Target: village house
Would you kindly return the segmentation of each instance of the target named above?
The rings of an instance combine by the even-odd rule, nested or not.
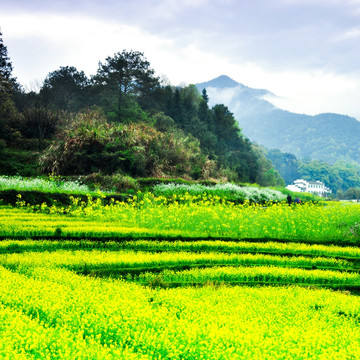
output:
[[[295,192],[302,192],[311,193],[319,196],[326,197],[333,192],[330,188],[326,187],[324,183],[320,181],[308,181],[303,179],[299,179],[294,181],[294,183],[287,186],[285,187],[288,189]]]

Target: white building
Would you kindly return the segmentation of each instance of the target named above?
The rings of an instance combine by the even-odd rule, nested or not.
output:
[[[297,179],[299,180],[295,180],[293,184],[286,186],[286,188],[292,191],[298,192],[302,192],[311,193],[320,196],[325,197],[332,192],[330,188],[326,187],[324,183],[320,181],[309,181],[302,179]]]

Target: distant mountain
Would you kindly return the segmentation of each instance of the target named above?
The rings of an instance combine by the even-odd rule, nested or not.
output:
[[[360,137],[360,122],[350,116],[329,113],[321,114],[314,116],[294,113],[277,108],[269,101],[274,95],[270,91],[262,89],[254,89],[237,82],[223,75],[210,81],[195,85],[201,91],[206,88],[210,101],[210,105],[221,103],[225,104],[235,116],[244,134],[251,140],[269,148],[276,148],[293,154],[300,158],[318,159],[332,163],[338,160],[360,163],[360,148],[358,144]]]
[[[235,81],[229,77],[224,75],[222,75],[210,81],[198,84],[196,85],[200,88],[214,87],[217,88],[229,88],[233,87],[242,86],[241,84]]]

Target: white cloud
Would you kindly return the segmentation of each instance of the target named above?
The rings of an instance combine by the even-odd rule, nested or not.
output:
[[[237,69],[237,66],[232,65],[226,58],[206,51],[201,51],[195,44],[197,36],[178,39],[172,39],[153,35],[134,26],[121,25],[114,22],[107,22],[88,17],[66,16],[47,14],[19,14],[0,17],[5,34],[5,42],[14,65],[15,75],[19,77],[19,81],[29,83],[37,79],[42,79],[51,71],[55,70],[60,66],[73,65],[89,74],[96,73],[98,61],[104,61],[106,57],[124,49],[142,51],[148,59],[155,71],[168,77],[172,83],[176,85],[183,82],[189,83],[200,82],[219,75],[231,69]],[[17,45],[20,41],[24,44],[32,44],[31,50],[26,46],[21,47]]]
[[[360,97],[360,90],[358,86],[359,78],[318,72],[312,74],[306,73],[286,72],[288,73],[277,74],[270,76],[269,82],[275,84],[274,92],[280,97],[271,99],[274,104],[283,109],[295,112],[313,115],[326,112],[332,112],[350,115],[360,119],[360,111],[355,101]],[[276,78],[271,79],[272,76]]]
[[[145,55],[158,75],[166,75],[174,85],[184,82],[189,83],[203,82],[223,74],[230,76],[237,81],[254,88],[266,88],[280,97],[271,100],[278,106],[293,111],[312,114],[323,112],[337,112],[351,115],[360,118],[360,112],[357,105],[360,97],[359,76],[349,72],[347,75],[337,75],[333,72],[304,70],[298,71],[294,65],[292,71],[279,70],[280,66],[273,67],[262,58],[252,62],[246,60],[247,56],[245,51],[239,55],[232,46],[235,38],[219,32],[216,37],[209,31],[205,34],[189,28],[183,33],[170,38],[168,33],[164,31],[158,36],[135,26],[126,25],[116,21],[100,20],[89,16],[59,15],[48,13],[20,13],[16,15],[2,12],[0,18],[4,41],[14,66],[14,74],[23,85],[27,85],[46,76],[49,72],[68,65],[74,66],[90,75],[96,73],[98,62],[124,49],[142,51]],[[206,5],[208,0],[165,1],[160,3],[166,4],[165,16],[171,16],[188,8]],[[344,39],[352,39],[360,35],[360,27],[353,27],[342,35]],[[224,43],[229,42],[224,48],[229,51],[222,51],[211,39],[223,39]],[[284,42],[283,52],[290,51]],[[238,36],[236,45],[245,38]],[[276,46],[271,43],[269,47]]]
[[[355,39],[360,37],[360,28],[356,27],[358,28],[352,28],[345,32],[344,32],[337,36],[332,39],[332,41],[338,42],[346,40],[350,40]]]
[[[264,97],[269,101],[279,108],[293,112],[314,115],[327,112],[331,112],[349,115],[355,117],[360,120],[360,111],[357,104],[360,97],[360,90],[358,85],[360,82],[359,76],[351,76],[339,75],[317,71],[317,72],[294,71],[274,72],[254,64],[242,64],[229,65],[227,74],[233,77],[233,79],[250,87],[267,89],[276,95]],[[233,95],[232,88],[227,91],[220,94],[226,101],[230,101]]]
[[[155,2],[155,1],[151,4],[146,2],[141,4],[141,8],[145,10],[146,20],[152,19],[160,22],[163,21],[172,21],[176,22],[176,18],[182,13],[187,11],[191,11],[195,8],[205,7],[210,0],[161,0]]]
[[[58,66],[72,65],[90,74],[95,74],[99,61],[104,61],[106,57],[124,49],[131,49],[146,52],[151,52],[155,54],[171,46],[171,40],[159,38],[145,32],[138,28],[109,22],[101,21],[87,17],[64,16],[49,14],[22,14],[18,15],[0,16],[4,37],[4,41],[8,48],[8,52],[14,65],[15,75],[19,76],[19,80],[28,82],[34,80],[34,76],[44,78],[49,71],[54,71]],[[32,43],[33,47],[30,52],[27,46],[16,46],[20,41],[24,44]],[[39,69],[39,63],[45,66]]]

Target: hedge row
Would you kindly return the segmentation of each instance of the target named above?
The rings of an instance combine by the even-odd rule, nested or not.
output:
[[[37,191],[29,191],[7,190],[2,190],[0,193],[0,203],[12,205],[15,205],[18,200],[18,195],[21,194],[21,200],[32,205],[40,204],[45,203],[50,206],[55,203],[60,204],[67,206],[72,204],[70,198],[72,196],[77,198],[81,198],[81,200],[86,201],[88,197],[84,194],[72,194],[56,193],[52,193]],[[104,202],[108,201],[112,198],[116,201],[124,201],[132,195],[118,194],[112,194],[107,196],[105,194]],[[101,196],[99,195],[92,195],[93,199]]]

